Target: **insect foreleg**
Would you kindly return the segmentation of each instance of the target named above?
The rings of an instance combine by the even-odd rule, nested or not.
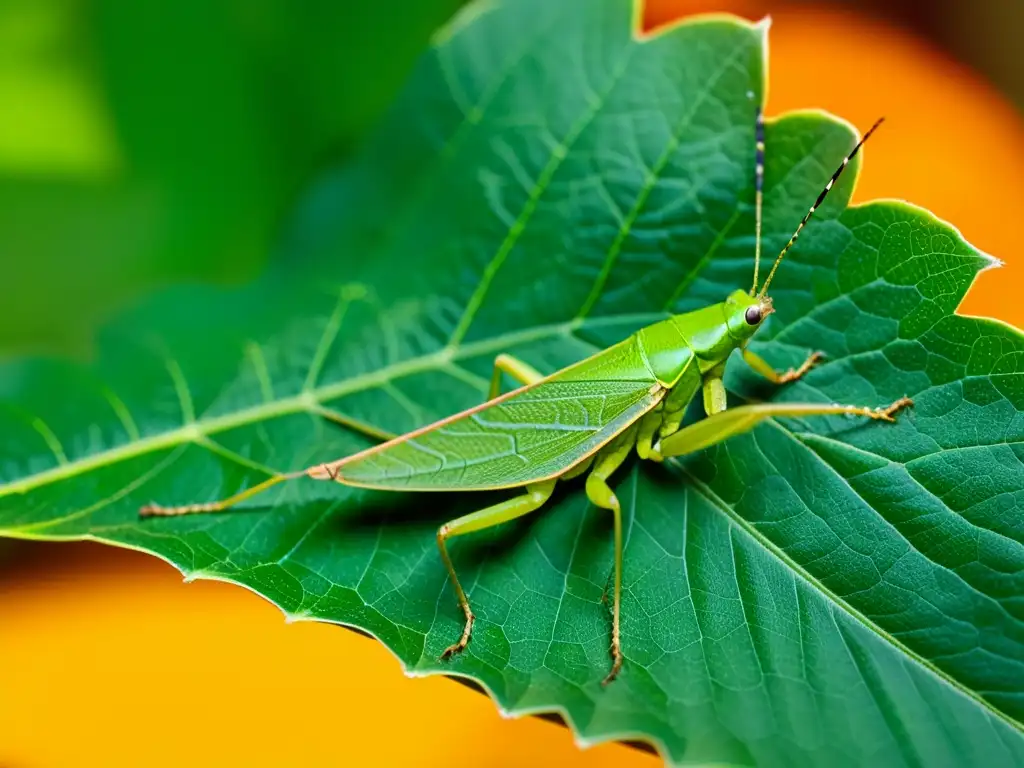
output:
[[[872,408],[859,406],[832,404],[794,403],[768,403],[740,406],[728,409],[690,425],[663,439],[655,448],[665,457],[676,456],[694,452],[718,443],[732,436],[748,431],[761,422],[769,418],[843,414],[862,416],[872,419],[893,422],[898,411],[913,404],[909,398],[903,397],[886,408]]]
[[[557,480],[554,479],[526,486],[526,493],[446,523],[439,528],[437,534],[437,542],[443,562],[448,572],[460,606],[465,614],[465,623],[463,632],[458,642],[448,647],[440,658],[446,658],[464,649],[470,640],[474,619],[468,599],[459,580],[447,550],[446,542],[449,538],[489,528],[525,515],[538,509],[547,501],[554,489]]]
[[[815,366],[823,357],[821,352],[813,352],[798,368],[791,368],[782,373],[777,372],[766,360],[748,349],[744,348],[741,353],[745,361],[752,369],[770,381],[777,384],[784,384],[799,379]]]
[[[634,426],[619,436],[598,454],[593,467],[586,481],[586,493],[591,502],[595,505],[612,511],[614,519],[614,570],[613,615],[611,650],[613,661],[612,668],[601,684],[606,685],[616,678],[622,664],[620,636],[620,607],[623,547],[621,506],[616,496],[607,483],[607,479],[624,461],[635,443],[638,428]]]
[[[542,374],[528,364],[510,355],[502,353],[495,358],[488,400],[494,399],[501,393],[502,373],[506,373],[523,385],[528,385],[536,382],[543,378]]]

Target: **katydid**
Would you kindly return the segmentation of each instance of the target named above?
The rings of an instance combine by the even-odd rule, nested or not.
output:
[[[758,289],[764,170],[764,125],[759,109],[756,124],[755,198],[756,247],[752,289],[735,291],[723,302],[657,322],[593,356],[545,377],[523,362],[503,353],[496,358],[487,402],[355,454],[294,473],[278,475],[222,501],[173,507],[150,505],[140,511],[146,517],[223,511],[281,482],[305,476],[365,488],[398,491],[478,491],[522,488],[522,494],[443,524],[437,531],[437,545],[465,620],[461,637],[441,654],[444,659],[464,649],[470,640],[475,616],[449,555],[447,543],[450,538],[486,529],[536,511],[548,501],[557,483],[586,473],[585,490],[590,502],[613,513],[614,539],[611,645],[612,665],[603,683],[611,682],[621,669],[620,620],[623,538],[621,505],[607,481],[634,448],[640,459],[657,461],[706,448],[774,417],[850,414],[887,421],[912,401],[905,397],[884,408],[831,404],[761,403],[727,409],[723,377],[727,360],[735,349],[756,372],[779,385],[796,380],[820,360],[820,353],[811,354],[801,366],[780,374],[746,346],[774,308],[767,291],[781,262],[849,162],[882,121],[878,120],[844,159],[777,257],[764,283]],[[681,429],[684,411],[700,390],[707,418]],[[523,384],[519,389],[499,395],[503,372]]]

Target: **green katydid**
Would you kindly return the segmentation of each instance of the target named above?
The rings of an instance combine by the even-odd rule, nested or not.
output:
[[[442,653],[444,659],[467,647],[475,618],[446,547],[450,538],[496,526],[539,509],[549,499],[557,482],[588,473],[584,486],[590,502],[613,512],[614,540],[611,647],[612,665],[604,683],[612,681],[621,669],[620,620],[623,539],[621,507],[607,480],[635,447],[639,458],[657,461],[709,447],[773,417],[849,414],[887,421],[912,401],[905,397],[884,408],[832,404],[766,403],[727,408],[723,377],[727,360],[736,349],[754,370],[778,385],[798,379],[821,358],[815,352],[800,366],[780,374],[746,345],[774,308],[766,292],[780,264],[851,159],[881,122],[876,122],[839,166],[775,260],[765,281],[758,290],[764,170],[764,124],[759,109],[756,124],[755,203],[756,241],[752,289],[734,291],[725,301],[649,325],[623,341],[547,377],[505,353],[496,358],[487,402],[350,456],[293,473],[278,475],[222,501],[173,507],[150,505],[140,511],[146,517],[223,511],[279,483],[304,476],[359,487],[397,491],[478,491],[522,488],[522,494],[448,522],[437,530],[437,545],[466,621],[460,638]],[[681,429],[685,409],[700,390],[707,418]],[[521,388],[499,395],[503,372],[522,383]]]

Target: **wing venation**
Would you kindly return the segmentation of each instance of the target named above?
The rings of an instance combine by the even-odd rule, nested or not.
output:
[[[484,490],[519,486],[557,476],[595,452],[660,402],[665,393],[646,366],[633,337],[532,385],[525,386],[489,402],[334,463],[323,474],[355,486],[395,490]]]

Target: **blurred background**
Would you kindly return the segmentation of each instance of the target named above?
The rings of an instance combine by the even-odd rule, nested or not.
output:
[[[350,154],[397,91],[429,36],[460,4],[460,0],[396,0],[386,3],[268,0],[0,0],[0,358],[37,350],[87,357],[95,328],[121,307],[161,285],[184,282],[240,283],[256,277],[271,256],[278,228],[304,187],[324,166]],[[0,543],[0,659],[0,766],[379,763],[383,764],[515,766],[528,764],[654,766],[653,756],[616,744],[579,752],[566,729],[537,719],[503,721],[486,697],[445,679],[407,680],[390,654],[371,640],[329,625],[284,623],[279,611],[244,590],[212,582],[182,583],[175,569],[146,556],[91,544]],[[1024,75],[1017,36],[1024,25],[1021,0],[806,2],[647,0],[644,22],[648,29],[696,11],[730,11],[754,20],[771,13],[768,115],[799,108],[822,107],[865,127],[883,113],[890,121],[870,147],[855,200],[903,197],[956,224],[975,246],[1007,262],[1002,270],[983,273],[960,310],[1024,326],[1024,269],[1017,223],[1024,206]]]

